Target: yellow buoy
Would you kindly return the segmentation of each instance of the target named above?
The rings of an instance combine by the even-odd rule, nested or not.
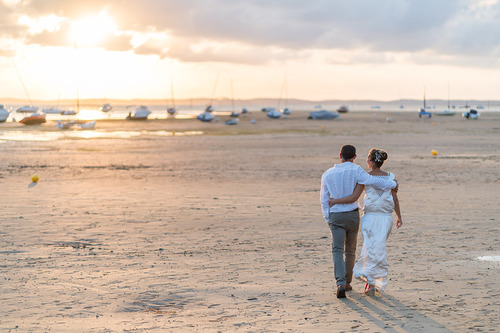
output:
[[[31,178],[32,182],[37,183],[39,181],[39,177],[35,174],[31,176]]]
[[[438,155],[438,151],[436,150],[432,150],[431,153],[433,156],[437,156]]]
[[[432,125],[434,126],[435,124],[433,121]]]

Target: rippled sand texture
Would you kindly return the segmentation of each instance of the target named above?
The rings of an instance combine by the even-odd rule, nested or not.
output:
[[[14,123],[0,125],[0,185],[3,192],[0,221],[0,330],[69,332],[262,331],[270,332],[341,331],[494,331],[500,327],[500,262],[476,259],[500,256],[499,226],[500,114],[483,113],[479,121],[468,121],[459,117],[420,119],[414,113],[391,114],[390,124],[383,113],[349,113],[334,121],[307,121],[304,114],[294,113],[286,119],[272,120],[254,111],[235,126],[199,123],[195,120],[161,120],[136,123],[121,121],[97,122],[97,132],[139,132],[134,136],[107,135],[85,138],[51,133],[46,141],[23,141],[1,138],[21,130],[30,135],[53,131],[53,124],[31,129]],[[319,184],[321,173],[338,161],[338,149],[347,142],[358,146],[358,164],[365,166],[365,155],[372,146],[389,151],[386,169],[396,174],[401,186],[399,195],[405,224],[401,230],[394,229],[388,243],[389,283],[386,292],[370,298],[363,294],[364,285],[357,281],[345,300],[335,298],[329,229],[320,215]],[[35,173],[41,178],[37,185],[30,185],[30,176]],[[163,134],[196,131],[196,135],[167,135]],[[433,148],[440,153],[434,157],[430,153]],[[360,234],[358,254],[363,242]]]

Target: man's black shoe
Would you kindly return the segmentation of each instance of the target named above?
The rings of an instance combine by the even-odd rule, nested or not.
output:
[[[346,296],[346,289],[344,285],[339,285],[337,288],[337,298],[345,298]]]

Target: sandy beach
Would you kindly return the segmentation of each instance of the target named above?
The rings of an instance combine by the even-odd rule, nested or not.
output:
[[[307,113],[293,112],[287,119],[272,120],[257,110],[241,117],[239,125],[228,126],[221,123],[202,123],[196,120],[98,121],[95,131],[60,131],[50,122],[33,128],[16,123],[0,123],[0,185],[3,192],[0,222],[0,330],[7,332],[312,332],[496,332],[500,326],[500,260],[478,260],[480,256],[500,257],[500,232],[498,198],[500,194],[500,112],[483,112],[476,122],[458,116],[419,119],[416,113],[350,112],[333,121],[307,120]],[[320,177],[325,170],[339,162],[338,153],[342,144],[354,144],[358,150],[357,163],[366,169],[366,153],[374,147],[389,151],[385,169],[394,173],[400,183],[399,195],[404,225],[388,239],[389,283],[386,292],[370,297],[363,295],[364,284],[356,280],[346,299],[336,299],[329,226],[323,221],[319,201]],[[40,177],[38,184],[30,184],[33,173]],[[360,232],[358,244],[358,255],[363,242]]]

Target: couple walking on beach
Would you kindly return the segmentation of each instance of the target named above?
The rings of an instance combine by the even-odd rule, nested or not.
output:
[[[385,151],[377,149],[373,149],[369,152],[367,162],[370,172],[365,172],[360,166],[353,163],[357,156],[355,147],[351,145],[345,145],[341,148],[340,155],[341,163],[329,169],[322,175],[320,195],[323,215],[330,228],[332,235],[332,250],[334,266],[334,273],[337,285],[337,298],[346,298],[346,291],[352,290],[351,284],[353,276],[366,282],[365,293],[369,295],[374,295],[376,290],[385,291],[388,278],[388,269],[386,249],[386,241],[392,229],[392,212],[395,211],[397,216],[396,226],[401,228],[402,222],[397,193],[398,185],[393,174],[385,172],[380,169],[384,162],[389,157]],[[364,188],[366,192],[364,202],[364,214],[361,222],[361,226],[364,242],[359,260],[355,262],[356,245],[360,221],[359,214],[359,207],[357,201]]]

